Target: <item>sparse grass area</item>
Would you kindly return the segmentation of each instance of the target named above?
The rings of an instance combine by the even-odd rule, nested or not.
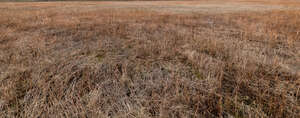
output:
[[[300,10],[292,10],[250,11],[227,13],[176,13],[159,12],[151,10],[138,8],[102,8],[91,6],[81,10],[80,5],[48,3],[31,4],[35,7],[19,4],[0,6],[0,117],[181,117],[289,117],[293,118],[300,117],[300,19]]]

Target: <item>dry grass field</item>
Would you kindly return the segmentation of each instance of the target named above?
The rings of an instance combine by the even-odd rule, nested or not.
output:
[[[263,117],[277,117],[300,118],[300,1],[294,0],[264,0],[258,1],[244,0],[219,1],[189,1],[101,2],[8,2],[0,3],[0,117],[112,117],[137,118],[158,117],[162,118],[171,117],[185,118],[204,117],[248,117],[252,118]]]

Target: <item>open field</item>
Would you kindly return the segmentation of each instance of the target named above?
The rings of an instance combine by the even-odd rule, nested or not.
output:
[[[179,117],[254,117],[282,117],[295,118],[300,117],[300,1],[294,0],[257,1],[245,0],[218,1],[169,1],[95,2],[6,2],[0,3],[0,117],[143,117]]]

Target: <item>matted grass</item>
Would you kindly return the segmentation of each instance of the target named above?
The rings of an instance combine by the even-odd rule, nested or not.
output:
[[[281,5],[280,10],[267,4],[260,10],[229,10],[230,6],[213,11],[225,2],[216,2],[212,5],[208,5],[213,12],[202,11],[203,7],[189,4],[183,10],[167,2],[133,2],[132,4],[124,2],[52,2],[48,3],[0,3],[0,117],[300,117],[300,96],[299,92],[300,76],[300,32],[300,11],[293,7]],[[195,11],[189,12],[190,7],[194,7]],[[161,3],[160,7],[154,6]]]

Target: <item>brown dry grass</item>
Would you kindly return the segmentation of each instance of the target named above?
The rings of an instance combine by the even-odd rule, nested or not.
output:
[[[36,7],[21,3],[15,4],[1,4],[0,17],[0,117],[300,117],[300,73],[300,45],[300,11],[294,10],[276,10],[260,12],[216,13],[212,14],[204,13],[187,14],[181,13],[164,13],[134,8],[108,8],[90,7],[80,8],[80,4],[62,3],[36,3]]]

